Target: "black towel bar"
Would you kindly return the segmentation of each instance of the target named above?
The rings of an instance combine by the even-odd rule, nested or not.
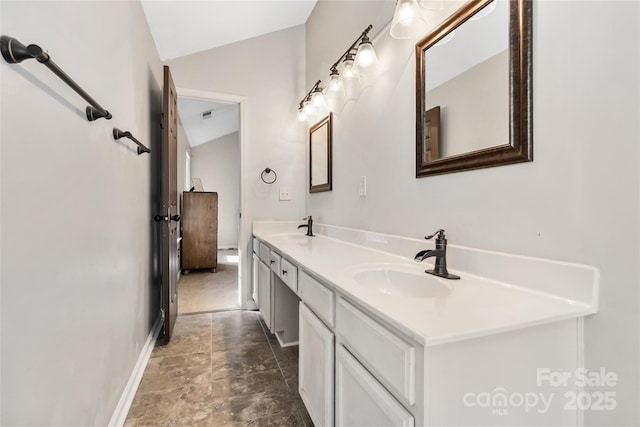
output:
[[[53,62],[48,54],[41,49],[38,45],[32,44],[27,47],[14,38],[4,35],[0,36],[0,49],[2,56],[7,62],[12,64],[19,63],[26,59],[35,58],[38,62],[42,63],[61,79],[90,104],[86,109],[86,116],[89,121],[93,121],[100,118],[111,119],[112,115],[98,103],[72,79]]]
[[[149,153],[152,151],[145,146],[139,141],[128,131],[123,131],[117,128],[113,128],[113,136],[115,140],[125,137],[133,141],[138,145],[137,150],[138,155],[145,153]]]

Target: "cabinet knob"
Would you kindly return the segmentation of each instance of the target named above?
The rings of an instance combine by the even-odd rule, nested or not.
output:
[[[282,273],[284,275],[288,274],[287,273],[287,270],[284,270],[283,268]]]

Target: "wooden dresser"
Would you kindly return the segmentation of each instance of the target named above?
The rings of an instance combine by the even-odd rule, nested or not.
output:
[[[187,275],[189,270],[202,269],[211,269],[214,273],[217,268],[217,240],[218,218],[218,192],[183,192],[182,227],[182,263],[181,268]]]

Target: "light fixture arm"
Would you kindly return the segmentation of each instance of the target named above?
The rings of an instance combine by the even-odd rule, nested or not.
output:
[[[311,89],[300,102],[299,104],[299,108],[302,108],[304,103],[310,99],[312,94],[318,88],[321,83],[321,80],[318,80]]]
[[[345,52],[345,53],[341,55],[337,61],[330,67],[330,71],[336,71],[338,66],[342,60],[354,50],[357,50],[357,43],[366,38],[368,39],[367,35],[371,29],[374,27],[370,24],[363,32]]]

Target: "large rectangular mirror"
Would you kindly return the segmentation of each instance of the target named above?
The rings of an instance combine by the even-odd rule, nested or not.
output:
[[[420,177],[529,161],[533,159],[532,151],[531,39],[532,25],[531,0],[469,0],[416,45],[416,176]]]
[[[332,191],[332,112],[328,116],[310,128],[309,133],[310,181],[310,193],[328,191]]]

